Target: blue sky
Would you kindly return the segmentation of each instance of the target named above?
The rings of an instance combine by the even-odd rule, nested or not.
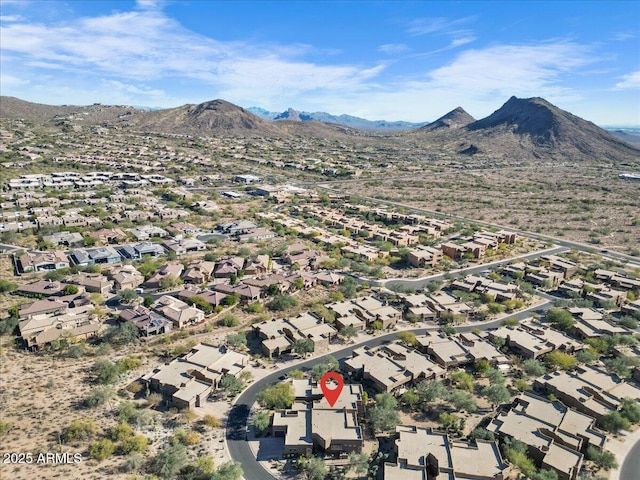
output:
[[[170,107],[220,98],[244,107],[257,106],[278,112],[290,107],[300,110],[351,114],[370,119],[431,121],[460,105],[477,118],[489,115],[513,95],[520,97],[541,96],[564,109],[601,125],[640,125],[640,2],[599,1],[461,1],[457,2],[221,1],[186,0],[164,1],[59,1],[0,0],[0,93],[47,104],[127,104],[160,107]]]

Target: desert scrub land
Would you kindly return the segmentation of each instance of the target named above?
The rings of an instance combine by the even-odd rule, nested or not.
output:
[[[162,399],[158,394],[145,395],[136,379],[162,362],[148,350],[140,353],[140,347],[123,349],[100,357],[100,349],[88,345],[81,358],[72,358],[68,354],[20,352],[3,337],[0,377],[2,381],[0,395],[1,443],[0,453],[31,453],[35,461],[30,464],[0,464],[0,477],[17,480],[44,479],[101,479],[106,477],[124,480],[132,475],[156,468],[153,462],[170,437],[186,449],[185,461],[194,462],[196,456],[206,458],[217,466],[224,463],[221,441],[224,435],[221,417],[216,412],[228,409],[227,401],[211,403],[197,413],[155,408]],[[119,375],[114,384],[98,384],[94,368],[95,362],[108,360],[114,362],[127,360],[131,369]],[[79,463],[41,464],[35,463],[38,453],[58,453],[81,454],[83,459]]]
[[[620,171],[604,168],[570,165],[545,164],[533,167],[505,167],[488,170],[452,171],[410,180],[380,180],[358,184],[343,184],[340,188],[354,194],[366,191],[377,198],[479,220],[589,244],[597,248],[610,248],[625,253],[640,256],[640,184],[617,178]]]

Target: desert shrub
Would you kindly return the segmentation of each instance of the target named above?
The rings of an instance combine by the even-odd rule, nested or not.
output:
[[[202,423],[206,426],[213,428],[220,428],[222,425],[219,419],[212,415],[206,414],[203,418]]]
[[[115,446],[111,440],[107,439],[102,439],[92,444],[89,448],[89,454],[90,458],[97,460],[99,462],[108,458],[115,452]]]
[[[88,418],[81,419],[74,419],[64,431],[62,437],[65,442],[78,441],[84,441],[89,440],[97,434],[98,428],[96,421]]]
[[[87,407],[92,408],[102,405],[111,399],[115,397],[115,390],[108,386],[98,386],[93,389],[85,400],[85,404]]]
[[[228,327],[233,327],[238,325],[239,321],[237,317],[230,313],[226,313],[217,323],[219,326]]]

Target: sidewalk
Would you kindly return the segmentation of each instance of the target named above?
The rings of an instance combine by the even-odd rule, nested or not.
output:
[[[617,469],[610,471],[609,476],[609,480],[626,480],[620,478],[620,470],[625,459],[625,458],[636,443],[640,441],[640,428],[638,428],[633,432],[625,432],[624,434],[620,435],[621,439],[610,438],[605,445],[605,448],[613,453],[619,466]]]

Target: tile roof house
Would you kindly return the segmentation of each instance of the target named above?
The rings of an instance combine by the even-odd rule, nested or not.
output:
[[[147,337],[170,332],[174,323],[170,320],[162,316],[143,306],[139,305],[128,309],[122,310],[119,315],[119,318],[123,321],[130,321],[135,324],[138,328],[142,337]]]
[[[163,246],[169,251],[173,252],[178,256],[184,255],[189,253],[193,253],[206,250],[206,244],[198,239],[192,238],[184,238],[179,240],[177,239],[171,239],[163,241]]]
[[[176,279],[180,278],[181,275],[184,269],[184,265],[180,264],[167,264],[162,267],[152,276],[143,284],[150,288],[161,288],[161,283],[164,278],[172,277]]]
[[[69,267],[69,260],[63,251],[57,250],[52,252],[27,252],[20,256],[18,260],[18,269],[19,273],[23,273],[49,271]]]
[[[148,257],[156,258],[165,254],[165,250],[161,245],[148,241],[144,241],[136,244],[124,245],[117,248],[118,251],[123,258],[130,259],[141,259]]]
[[[71,253],[70,258],[75,265],[86,266],[96,264],[108,264],[119,263],[122,259],[119,253],[112,246],[104,246],[88,249],[81,248],[73,250]]]
[[[60,295],[67,285],[67,284],[56,281],[46,280],[41,280],[25,285],[19,286],[16,292],[21,295],[31,297],[47,297],[55,295]]]
[[[180,300],[172,296],[167,295],[163,295],[151,305],[151,309],[167,318],[173,322],[176,328],[182,328],[200,323],[204,321],[205,315],[203,311]]]
[[[110,270],[108,276],[114,283],[114,290],[118,291],[126,289],[134,289],[144,283],[144,276],[132,265],[121,265],[123,266],[114,267]]]

